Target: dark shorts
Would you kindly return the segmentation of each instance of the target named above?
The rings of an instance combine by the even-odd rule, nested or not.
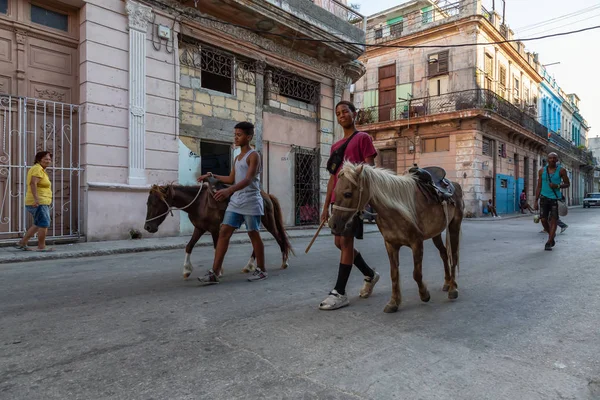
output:
[[[559,220],[558,207],[558,200],[554,199],[550,199],[545,197],[540,197],[540,218],[545,219],[552,219]]]
[[[50,206],[46,205],[39,205],[36,207],[30,206],[26,206],[26,210],[33,216],[35,226],[41,228],[49,228],[51,220],[50,215]]]
[[[348,237],[352,236],[356,239],[361,240],[363,239],[364,228],[364,224],[363,219],[356,215],[353,219],[352,224],[352,228],[347,231],[342,235],[335,235],[338,236],[343,236]]]

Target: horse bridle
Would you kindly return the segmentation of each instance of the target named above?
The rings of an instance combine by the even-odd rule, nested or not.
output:
[[[171,211],[184,210],[191,206],[198,198],[201,193],[204,186],[204,183],[200,185],[198,192],[192,201],[187,205],[181,208],[173,207],[165,200],[164,196],[159,196],[159,197],[167,206],[167,211],[160,215],[146,220],[145,223],[161,218],[169,214],[170,212],[171,216],[173,216],[173,212]],[[172,185],[171,188],[172,190]]]
[[[333,203],[332,208],[335,210],[344,211],[353,213],[350,218],[346,221],[344,225],[346,225],[350,220],[354,218],[354,216],[361,213],[364,209],[368,203],[370,198],[361,209],[361,202],[363,194],[364,189],[362,180],[360,178],[360,173],[358,178],[359,182],[357,183],[355,179],[347,175],[340,171],[339,177],[344,176],[355,186],[359,189],[359,194],[357,206],[356,208],[351,208],[334,205]]]

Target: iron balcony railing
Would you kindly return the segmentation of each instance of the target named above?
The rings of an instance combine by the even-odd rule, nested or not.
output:
[[[352,8],[336,0],[310,0],[315,4],[328,11],[339,18],[349,23],[362,30],[366,30],[366,17],[362,15]]]
[[[386,23],[374,25],[367,28],[367,44],[378,44],[430,28],[435,25],[451,21],[453,18],[466,15],[467,9],[470,6],[457,1],[440,6],[433,6],[429,11],[417,10],[412,11],[394,19],[397,22],[391,23]]]
[[[574,156],[582,162],[582,164],[589,165],[594,165],[594,158],[592,152],[586,149],[578,147],[574,145],[569,141],[565,139],[558,134],[552,131],[548,131],[548,138],[550,142],[557,147],[557,149]]]
[[[548,140],[548,129],[524,110],[517,107],[490,90],[482,89],[474,89],[449,93],[438,96],[432,96],[401,101],[395,104],[381,105],[360,110],[357,121],[359,125],[365,125],[382,122],[403,120],[418,117],[448,113],[465,110],[481,109],[493,112],[525,128],[541,138]]]

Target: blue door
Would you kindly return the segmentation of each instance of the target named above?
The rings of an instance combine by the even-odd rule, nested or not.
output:
[[[496,177],[496,209],[498,214],[502,214],[513,213],[515,210],[515,181],[514,177],[507,175],[498,174]]]
[[[519,178],[516,182],[515,189],[515,211],[520,211],[520,197],[521,193],[524,188],[524,180],[523,178]]]

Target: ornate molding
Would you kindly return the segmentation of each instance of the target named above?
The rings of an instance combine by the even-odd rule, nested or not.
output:
[[[366,66],[362,62],[357,60],[352,61],[347,63],[343,65],[343,69],[346,77],[350,78],[350,83],[356,83],[361,77],[365,75],[366,71]]]
[[[65,102],[65,98],[66,94],[65,93],[50,89],[37,89],[36,87],[35,91],[36,95],[37,98],[54,101],[59,102]]]
[[[145,33],[147,32],[148,24],[151,20],[152,14],[152,8],[129,0],[126,3],[126,9],[129,19],[129,28],[137,30]]]
[[[339,79],[335,79],[334,90],[334,94],[337,98],[341,98],[345,89],[346,89],[348,85],[345,81]]]
[[[257,61],[256,60],[255,67],[256,74],[260,74],[264,76],[267,65],[265,61],[261,60]]]
[[[19,30],[15,30],[16,36],[16,40],[17,44],[24,45],[26,42],[27,36],[27,32],[25,31]]]
[[[130,105],[130,113],[134,116],[138,117],[142,117],[145,115],[145,111],[142,107]]]
[[[191,7],[181,7],[180,3],[170,0],[162,0],[161,3],[168,4],[169,8],[173,8],[181,12],[185,11],[186,15],[194,15],[199,18],[194,21],[203,26],[224,33],[235,38],[255,45],[273,54],[277,54],[283,56],[312,67],[320,71],[331,78],[343,75],[344,71],[341,67],[323,62],[307,55],[290,49],[290,48],[263,37],[251,31],[218,21],[215,17],[202,13]]]

